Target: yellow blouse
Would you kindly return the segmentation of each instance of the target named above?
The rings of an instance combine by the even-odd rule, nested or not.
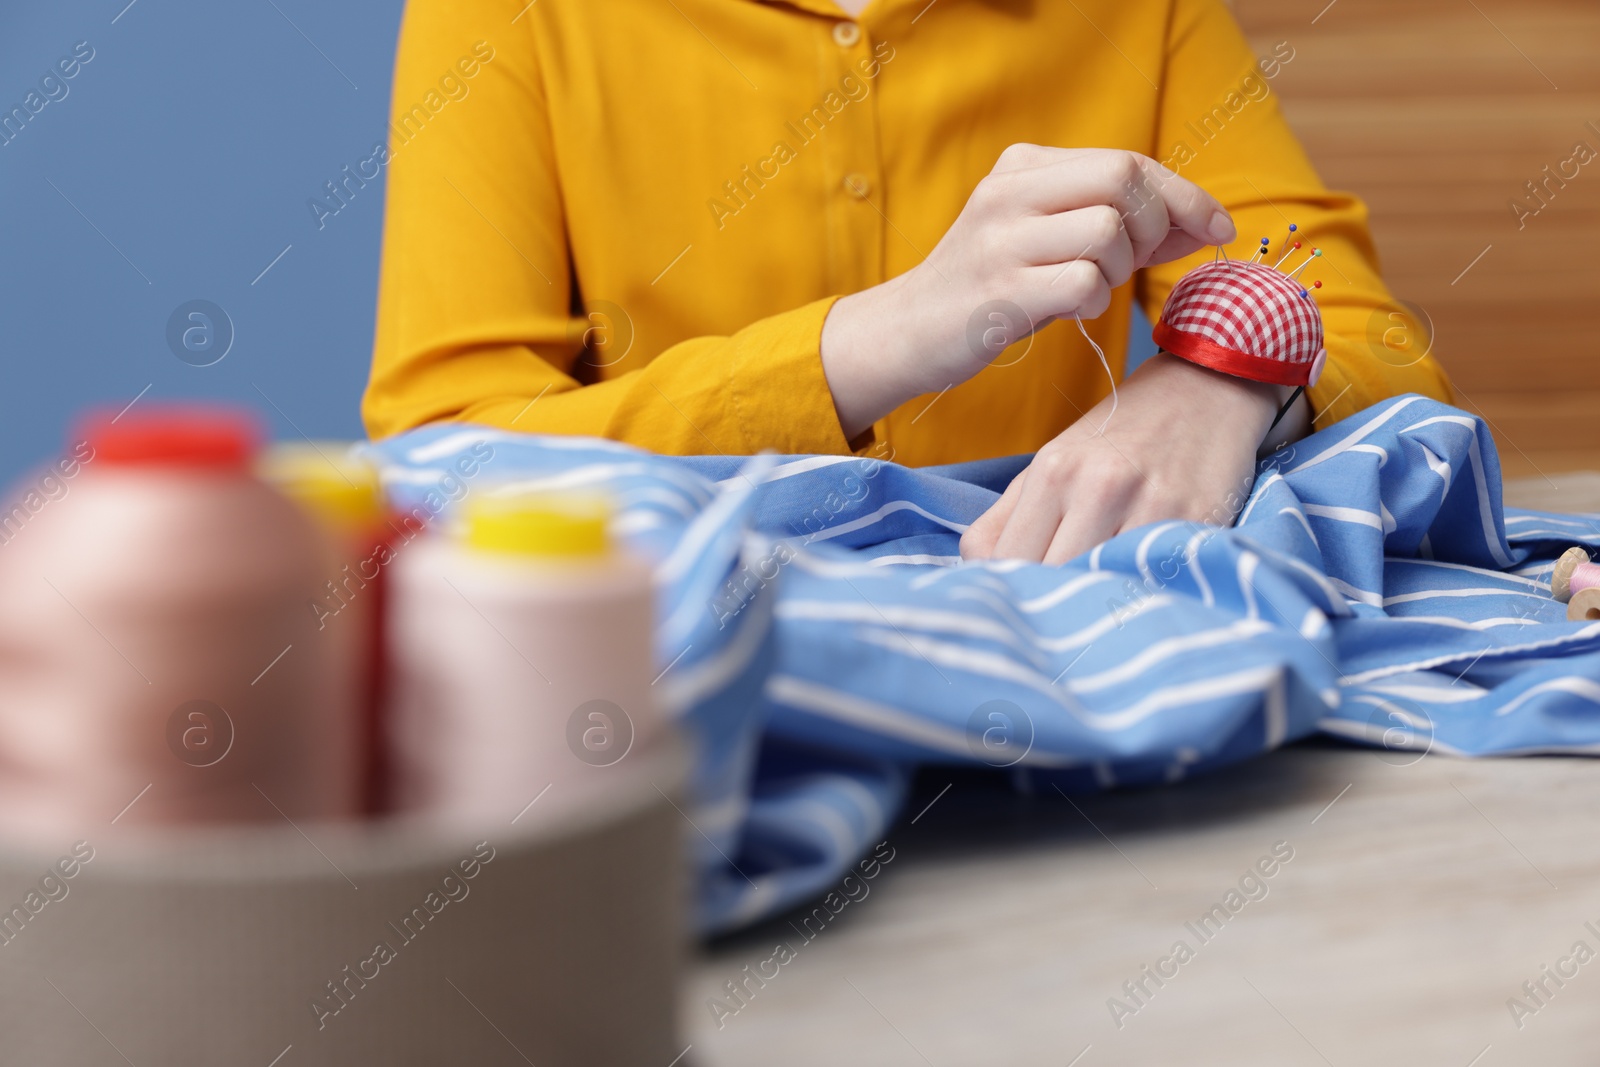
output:
[[[1270,82],[1295,56],[1289,42],[1256,57],[1220,0],[874,0],[855,21],[824,0],[441,0],[409,0],[399,48],[389,146],[373,156],[390,169],[374,362],[363,414],[375,437],[438,420],[464,420],[534,432],[598,435],[669,453],[848,453],[819,358],[820,329],[833,300],[912,269],[942,236],[1004,147],[1014,142],[1122,148],[1151,155],[1207,189],[1230,209],[1240,230],[1233,256],[1246,258],[1265,235],[1279,248],[1292,221],[1304,242],[1325,252],[1306,279],[1320,278],[1330,360],[1311,401],[1321,426],[1398,391],[1450,397],[1444,372],[1394,324],[1359,200],[1324,188],[1282,117]],[[1104,372],[1072,321],[1053,323],[962,385],[908,403],[875,424],[876,452],[916,466],[1036,450],[1110,391]],[[1090,328],[1120,374],[1133,298],[1154,321],[1171,286],[1212,252],[1140,272]]]

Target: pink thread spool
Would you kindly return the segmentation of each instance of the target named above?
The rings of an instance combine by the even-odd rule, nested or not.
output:
[[[1552,572],[1550,587],[1553,598],[1565,604],[1580,590],[1600,586],[1600,567],[1591,563],[1588,551],[1579,545],[1567,550],[1558,560]]]
[[[1555,600],[1568,603],[1567,617],[1569,621],[1600,621],[1600,566],[1591,562],[1587,550],[1581,547],[1572,547],[1559,558],[1552,572],[1551,592]]]
[[[257,433],[239,412],[179,406],[88,419],[81,432],[93,460],[65,495],[39,512],[0,557],[0,835],[65,840],[135,825],[341,817],[356,812],[357,720],[348,706],[350,655],[318,632],[308,605],[324,575],[315,529],[293,504],[249,473]]]

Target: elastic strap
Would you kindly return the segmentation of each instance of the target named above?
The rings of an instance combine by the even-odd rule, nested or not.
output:
[[[1267,431],[1268,436],[1281,421],[1295,402],[1304,392],[1304,386],[1297,386],[1293,391],[1287,401],[1283,404]]]

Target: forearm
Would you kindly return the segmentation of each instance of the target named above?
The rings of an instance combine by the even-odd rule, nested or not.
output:
[[[823,325],[820,342],[820,357],[843,435],[852,440],[915,394],[905,375],[897,371],[904,363],[903,340],[894,327],[900,316],[885,316],[881,304],[897,296],[896,280],[879,287],[840,298],[834,304]]]
[[[363,409],[369,428],[375,438],[441,420],[472,422],[525,432],[598,436],[669,454],[747,454],[768,448],[787,453],[846,453],[850,449],[834,414],[832,397],[818,356],[819,338],[830,301],[820,301],[759,321],[729,336],[694,337],[661,351],[634,370],[595,384],[584,384],[538,355],[535,342],[495,345],[484,342],[453,348],[416,339],[401,356],[380,352]]]

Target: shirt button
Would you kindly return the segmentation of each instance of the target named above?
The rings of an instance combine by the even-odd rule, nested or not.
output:
[[[850,195],[858,199],[866,199],[871,192],[871,184],[867,176],[858,172],[854,172],[844,177],[843,186]]]
[[[842,47],[849,47],[855,45],[861,37],[861,31],[859,25],[853,22],[846,21],[836,23],[833,28],[832,33],[835,42]]]

